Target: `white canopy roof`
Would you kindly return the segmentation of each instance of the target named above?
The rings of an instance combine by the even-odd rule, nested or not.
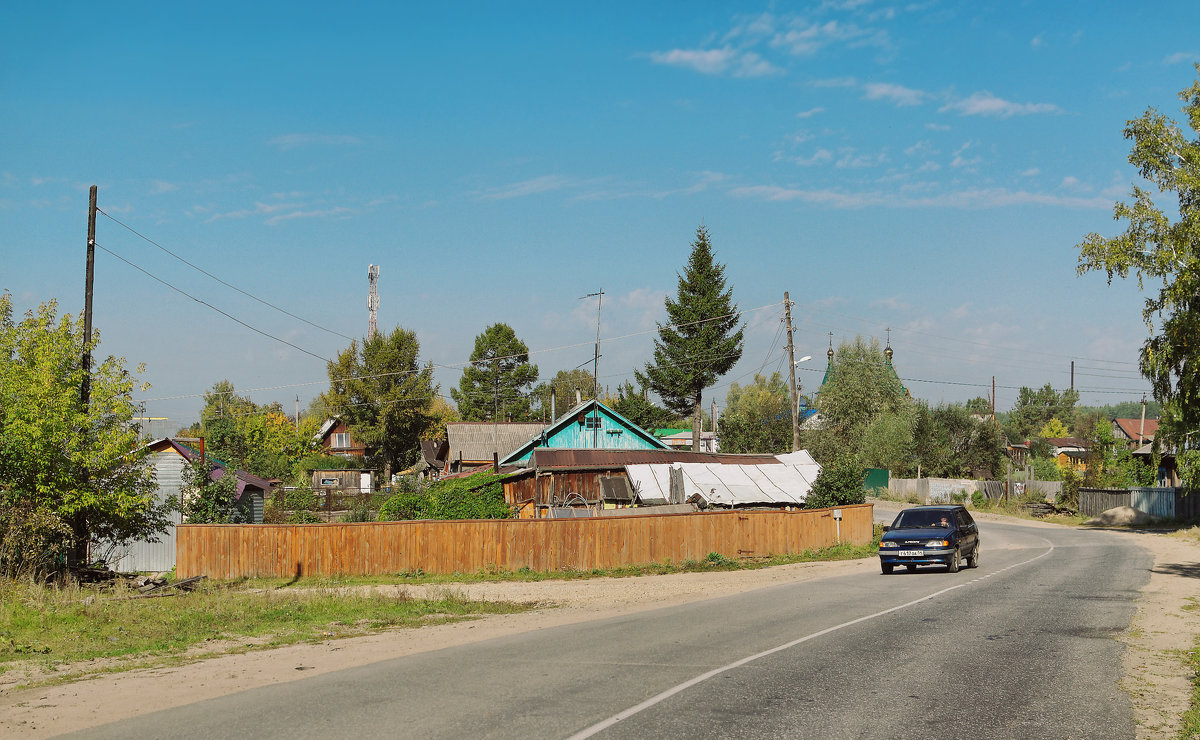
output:
[[[635,497],[643,504],[669,502],[670,486],[670,468],[675,467],[682,472],[685,501],[697,496],[708,505],[727,507],[758,505],[803,505],[821,468],[805,450],[776,457],[783,464],[689,463],[628,465],[625,470],[635,491]]]

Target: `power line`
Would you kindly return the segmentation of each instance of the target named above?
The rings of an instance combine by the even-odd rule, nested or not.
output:
[[[313,327],[344,338],[350,340],[354,338],[315,323],[292,313],[276,305],[262,299],[238,287],[227,282],[189,261],[180,255],[153,240],[97,207],[97,211],[135,235],[199,272],[221,284],[251,299]]]
[[[261,330],[235,317],[230,314],[160,278],[114,252],[96,243],[95,246],[158,282],[194,301],[211,309],[237,323],[263,336],[281,343],[324,362],[330,362],[327,358],[319,356],[292,343]]]

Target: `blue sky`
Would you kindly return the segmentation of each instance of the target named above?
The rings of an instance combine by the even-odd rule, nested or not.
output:
[[[1150,105],[1179,119],[1178,91],[1191,83],[1200,54],[1200,3],[1014,3],[841,1],[800,3],[461,3],[452,5],[263,3],[12,4],[0,26],[0,289],[11,292],[19,313],[53,297],[70,314],[82,310],[87,188],[100,186],[95,309],[104,352],[147,364],[146,411],[185,425],[196,419],[202,392],[225,377],[258,402],[305,403],[327,386],[324,361],[366,331],[367,266],[381,265],[379,325],[414,329],[447,397],[480,332],[506,321],[529,346],[544,379],[589,360],[596,331],[595,291],[603,290],[600,381],[614,388],[651,356],[653,333],[700,222],[706,224],[748,328],[743,361],[705,396],[722,406],[730,383],[784,367],[781,333],[783,291],[792,294],[803,389],[819,383],[827,342],[891,333],[896,367],[915,395],[936,403],[986,395],[995,376],[998,410],[1009,410],[1021,385],[1068,387],[1072,359],[1083,404],[1136,400],[1147,386],[1136,374],[1137,351],[1146,335],[1136,284],[1106,285],[1104,275],[1075,276],[1076,245],[1088,232],[1115,233],[1110,209],[1135,180],[1121,128]],[[259,300],[229,289],[126,229],[121,223]],[[270,339],[166,286],[163,281],[288,344]]]

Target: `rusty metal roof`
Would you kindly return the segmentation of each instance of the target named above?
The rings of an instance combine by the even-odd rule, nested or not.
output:
[[[710,453],[678,450],[639,450],[539,448],[533,451],[530,467],[540,470],[557,469],[615,469],[634,464],[707,463],[742,465],[782,464],[774,455],[756,454],[749,455]]]

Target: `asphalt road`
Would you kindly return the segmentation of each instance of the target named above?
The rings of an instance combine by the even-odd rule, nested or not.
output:
[[[675,607],[445,649],[240,693],[85,731],[87,738],[180,737],[372,738],[377,737],[465,738],[670,737],[695,738],[1118,738],[1135,736],[1130,703],[1119,687],[1122,644],[1114,638],[1130,624],[1138,591],[1148,578],[1152,560],[1148,552],[1106,533],[981,522],[982,566],[952,574],[934,568],[883,576],[876,571],[776,587]]]

